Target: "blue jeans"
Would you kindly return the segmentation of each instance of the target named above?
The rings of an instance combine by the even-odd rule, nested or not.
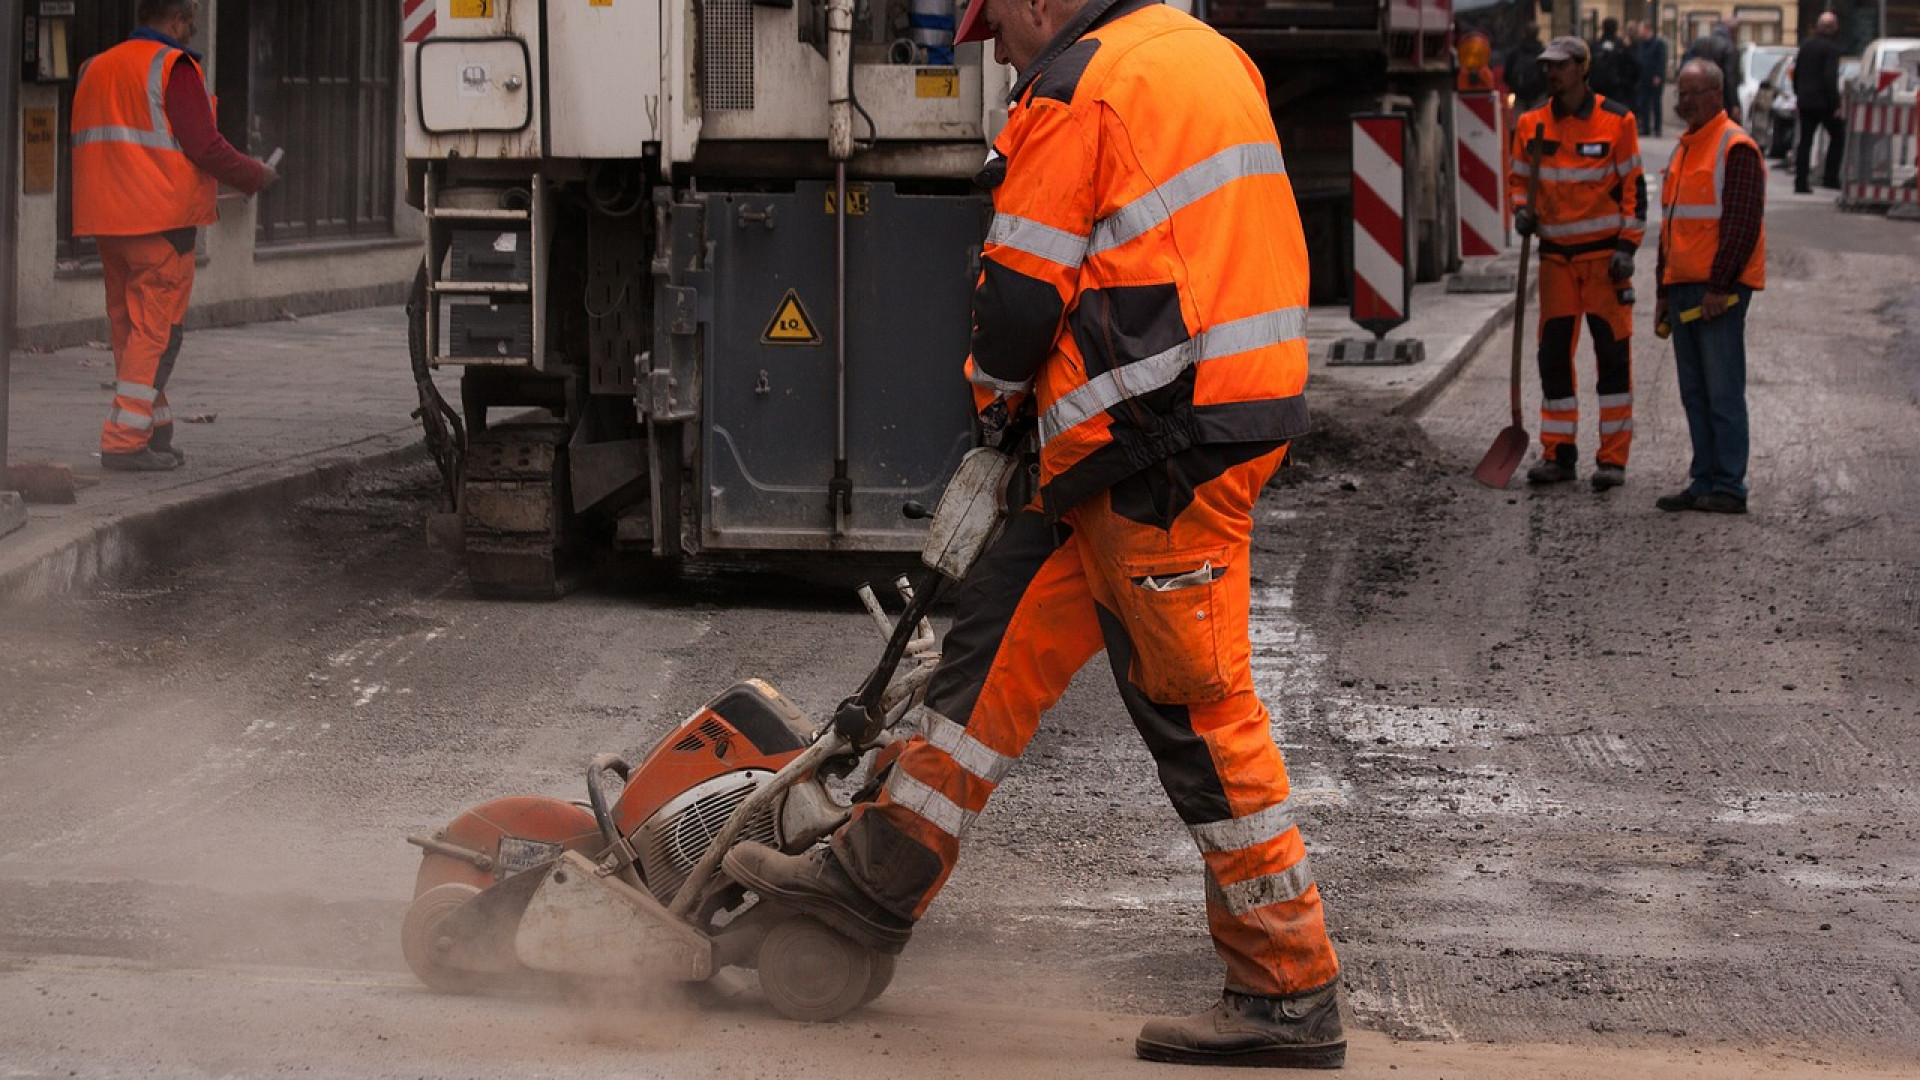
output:
[[[1746,375],[1744,324],[1754,291],[1742,285],[1734,288],[1739,302],[1719,318],[1680,323],[1679,312],[1700,306],[1706,292],[1706,284],[1672,284],[1667,291],[1679,390],[1690,431],[1692,451],[1688,492],[1696,497],[1718,492],[1746,498],[1748,491],[1745,481],[1749,449],[1749,421],[1745,397]]]

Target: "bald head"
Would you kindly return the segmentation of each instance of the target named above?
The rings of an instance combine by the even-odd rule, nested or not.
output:
[[[1836,14],[1832,12],[1824,12],[1816,19],[1816,33],[1829,36],[1837,34],[1839,29],[1839,22]]]
[[[1679,75],[1682,79],[1691,74],[1698,85],[1712,90],[1717,93],[1724,92],[1724,76],[1720,67],[1709,60],[1696,58],[1685,63],[1680,70]]]

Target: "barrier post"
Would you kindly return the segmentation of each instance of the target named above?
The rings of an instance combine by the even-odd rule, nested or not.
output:
[[[1510,245],[1509,220],[1506,210],[1506,161],[1504,104],[1500,95],[1492,92],[1457,93],[1454,102],[1454,186],[1459,249],[1463,260],[1461,269],[1447,279],[1448,293],[1505,293],[1515,289],[1515,272],[1494,270],[1493,262]]]
[[[1386,340],[1385,335],[1408,320],[1411,303],[1413,241],[1406,206],[1405,166],[1409,159],[1409,125],[1405,114],[1354,114],[1352,118],[1352,229],[1353,273],[1350,307],[1351,320],[1374,335],[1374,339],[1339,339],[1331,345],[1328,364],[1406,364],[1424,360],[1424,344],[1412,339]]]
[[[1839,208],[1852,212],[1884,212],[1890,216],[1909,219],[1920,218],[1920,189],[1916,188],[1916,144],[1920,142],[1920,101],[1860,100],[1850,91],[1843,104],[1848,122]]]

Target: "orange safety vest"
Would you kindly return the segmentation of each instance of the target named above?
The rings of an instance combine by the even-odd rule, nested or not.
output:
[[[967,369],[978,403],[1032,392],[1040,411],[1042,506],[1055,518],[1119,480],[1193,446],[1220,443],[1278,443],[1306,432],[1308,261],[1302,227],[1259,75],[1248,56],[1207,25],[1154,0],[1092,0],[1015,85],[1008,120],[978,180],[992,190],[995,216],[987,237],[975,303],[975,332]]]
[[[1551,101],[1520,116],[1512,141],[1508,186],[1514,208],[1527,206],[1526,194],[1532,167],[1528,145],[1538,125],[1544,127],[1544,138],[1556,146],[1543,156],[1535,210],[1541,255],[1568,258],[1608,258],[1616,250],[1636,251],[1643,239],[1646,219],[1644,175],[1639,149],[1637,125],[1630,111],[1619,103],[1592,92],[1579,109],[1565,117],[1555,117]]]
[[[1666,170],[1662,193],[1664,223],[1660,240],[1665,269],[1661,284],[1708,282],[1719,247],[1726,160],[1730,149],[1737,144],[1759,149],[1752,138],[1723,112],[1699,129],[1682,135]],[[1757,291],[1765,288],[1765,226],[1763,220],[1756,245],[1736,280]]]
[[[151,234],[216,222],[216,181],[186,158],[165,113],[165,94],[178,58],[199,66],[188,54],[155,41],[134,38],[92,58],[83,69],[74,99],[71,137],[74,234],[78,236],[119,236]]]

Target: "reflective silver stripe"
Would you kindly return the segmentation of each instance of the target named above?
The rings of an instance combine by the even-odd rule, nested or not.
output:
[[[1069,268],[1079,268],[1087,251],[1087,238],[1027,219],[1004,213],[997,213],[989,230],[986,242],[1015,249]]]
[[[1208,897],[1237,917],[1259,908],[1300,899],[1314,883],[1307,860],[1303,860],[1286,870],[1229,885],[1220,885],[1211,873],[1207,874]]]
[[[152,403],[158,399],[159,391],[153,387],[133,382],[120,381],[115,384],[115,394],[135,400]]]
[[[977,815],[964,810],[938,791],[907,774],[904,770],[896,768],[887,784],[887,790],[892,801],[923,818],[940,830],[958,839],[963,835]]]
[[[1602,435],[1615,434],[1620,432],[1633,430],[1633,422],[1631,417],[1615,421],[1602,421],[1599,426],[1599,431]]]
[[[1190,830],[1197,845],[1202,852],[1221,852],[1242,850],[1278,838],[1295,827],[1289,800],[1283,801],[1246,817],[1193,825]]]
[[[923,732],[930,744],[946,753],[965,771],[990,784],[997,785],[1004,780],[1018,759],[1003,755],[972,738],[964,727],[928,708]]]
[[[1634,171],[1644,168],[1641,156],[1637,154],[1623,162],[1617,163],[1616,167],[1617,175],[1621,177],[1631,176]]]
[[[175,50],[163,49],[151,60],[146,85],[150,116],[150,130],[113,126],[89,127],[72,132],[70,142],[74,146],[108,142],[124,142],[149,148],[179,151],[182,147],[172,133],[165,113],[164,90],[164,76],[171,60],[180,54]]]
[[[1296,307],[1268,312],[1221,325],[1151,357],[1123,365],[1097,377],[1057,401],[1041,419],[1041,438],[1045,443],[1128,398],[1151,392],[1175,380],[1185,369],[1199,363],[1305,337],[1306,311]]]
[[[71,145],[83,145],[110,142],[123,142],[156,149],[181,150],[180,143],[169,134],[122,127],[94,127],[75,132],[71,140]]]
[[[1004,394],[1024,393],[1032,389],[1032,380],[1016,383],[998,379],[981,371],[976,362],[967,379],[972,384]]]
[[[109,413],[106,423],[140,430],[148,430],[154,425],[154,418],[150,416],[114,408]]]
[[[1625,225],[1624,215],[1612,214],[1586,220],[1551,224],[1543,222],[1538,224],[1538,230],[1541,235],[1550,238],[1574,235],[1606,229],[1618,230]]]
[[[1542,179],[1560,181],[1598,181],[1615,177],[1615,169],[1610,165],[1575,168],[1563,167],[1547,167],[1542,169]]]
[[[1623,407],[1630,407],[1633,402],[1633,395],[1629,393],[1610,394],[1599,395],[1598,404],[1601,409]]]
[[[1516,176],[1531,177],[1532,173],[1532,166],[1530,160],[1523,158],[1514,158],[1511,163],[1510,169]]]
[[[1577,434],[1577,421],[1549,419],[1541,419],[1541,432],[1546,433],[1565,434],[1572,435]]]
[[[1578,397],[1566,397],[1555,399],[1547,399],[1542,401],[1542,408],[1546,410],[1561,411],[1577,411]]]
[[[1167,220],[1177,211],[1220,189],[1235,180],[1252,176],[1285,174],[1285,165],[1279,146],[1271,143],[1250,143],[1227,148],[1187,168],[1096,223],[1088,254],[1097,254],[1125,244]]]
[[[170,407],[164,406],[158,406],[153,411],[153,419],[156,426],[167,424],[172,421],[172,416]]]

